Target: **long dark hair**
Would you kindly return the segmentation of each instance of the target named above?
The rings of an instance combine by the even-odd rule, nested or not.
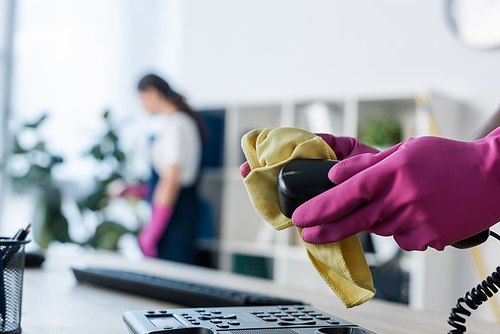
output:
[[[153,87],[164,97],[171,102],[176,106],[178,110],[186,113],[194,119],[198,127],[199,132],[203,143],[206,143],[208,139],[208,134],[205,125],[198,112],[192,109],[186,102],[184,97],[173,90],[167,82],[158,76],[153,74],[149,74],[144,77],[139,81],[138,88],[139,91],[145,91],[149,88]]]

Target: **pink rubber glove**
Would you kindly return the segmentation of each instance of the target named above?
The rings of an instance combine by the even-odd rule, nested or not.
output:
[[[132,184],[126,185],[124,189],[120,192],[118,196],[121,197],[126,197],[124,198],[130,197],[142,199],[146,199],[148,197],[150,190],[148,185],[144,183],[141,183],[137,184]]]
[[[144,255],[148,257],[158,257],[158,245],[159,241],[167,227],[173,213],[173,208],[168,205],[159,205],[152,202],[152,217],[148,224],[144,226],[138,236],[138,242],[141,249]]]
[[[349,137],[336,137],[330,134],[317,133],[316,135],[320,137],[330,146],[337,156],[337,160],[342,160],[346,158],[364,153],[376,153],[380,152],[376,149],[361,143],[355,138]],[[240,167],[240,175],[244,178],[249,174],[251,170],[248,162],[244,162]]]
[[[463,142],[435,137],[424,137],[408,140],[378,154],[363,154],[349,158],[332,167],[328,176],[337,186],[319,195],[300,206],[293,214],[292,221],[297,227],[303,227],[302,238],[308,242],[318,244],[338,241],[362,231],[372,232],[384,236],[393,236],[400,247],[406,250],[424,250],[429,246],[441,251],[446,246],[474,235],[490,227],[500,220],[500,127],[485,138],[472,142]]]
[[[372,147],[366,145],[360,142],[356,138],[348,137],[336,137],[330,134],[326,134],[316,133],[320,137],[330,146],[337,156],[337,160],[343,160],[350,157],[365,153],[378,153],[379,151]]]

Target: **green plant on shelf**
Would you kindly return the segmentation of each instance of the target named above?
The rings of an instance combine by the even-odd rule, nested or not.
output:
[[[389,117],[382,117],[371,120],[363,125],[360,129],[358,139],[363,143],[367,145],[381,149],[385,149],[393,146],[402,141],[402,131],[400,122],[397,119]]]

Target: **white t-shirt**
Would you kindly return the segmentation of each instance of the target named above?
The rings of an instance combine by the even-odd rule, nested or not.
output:
[[[161,176],[162,172],[168,166],[177,164],[180,168],[180,183],[182,187],[187,187],[193,185],[196,180],[200,166],[202,151],[202,145],[201,138],[196,121],[191,116],[184,112],[180,111],[163,118],[161,129],[156,135],[152,145],[151,153],[151,157],[153,168],[157,174]]]

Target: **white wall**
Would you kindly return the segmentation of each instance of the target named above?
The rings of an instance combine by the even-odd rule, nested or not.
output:
[[[260,0],[244,1],[218,0],[213,1],[183,0],[183,42],[182,85],[191,98],[201,102],[212,101],[267,99],[279,99],[285,97],[305,97],[434,89],[454,98],[469,102],[477,107],[485,114],[492,114],[500,104],[500,75],[499,51],[481,52],[466,49],[455,40],[445,25],[442,0],[387,0],[377,1],[365,0],[343,1],[322,0],[306,1],[275,0],[271,1]]]

